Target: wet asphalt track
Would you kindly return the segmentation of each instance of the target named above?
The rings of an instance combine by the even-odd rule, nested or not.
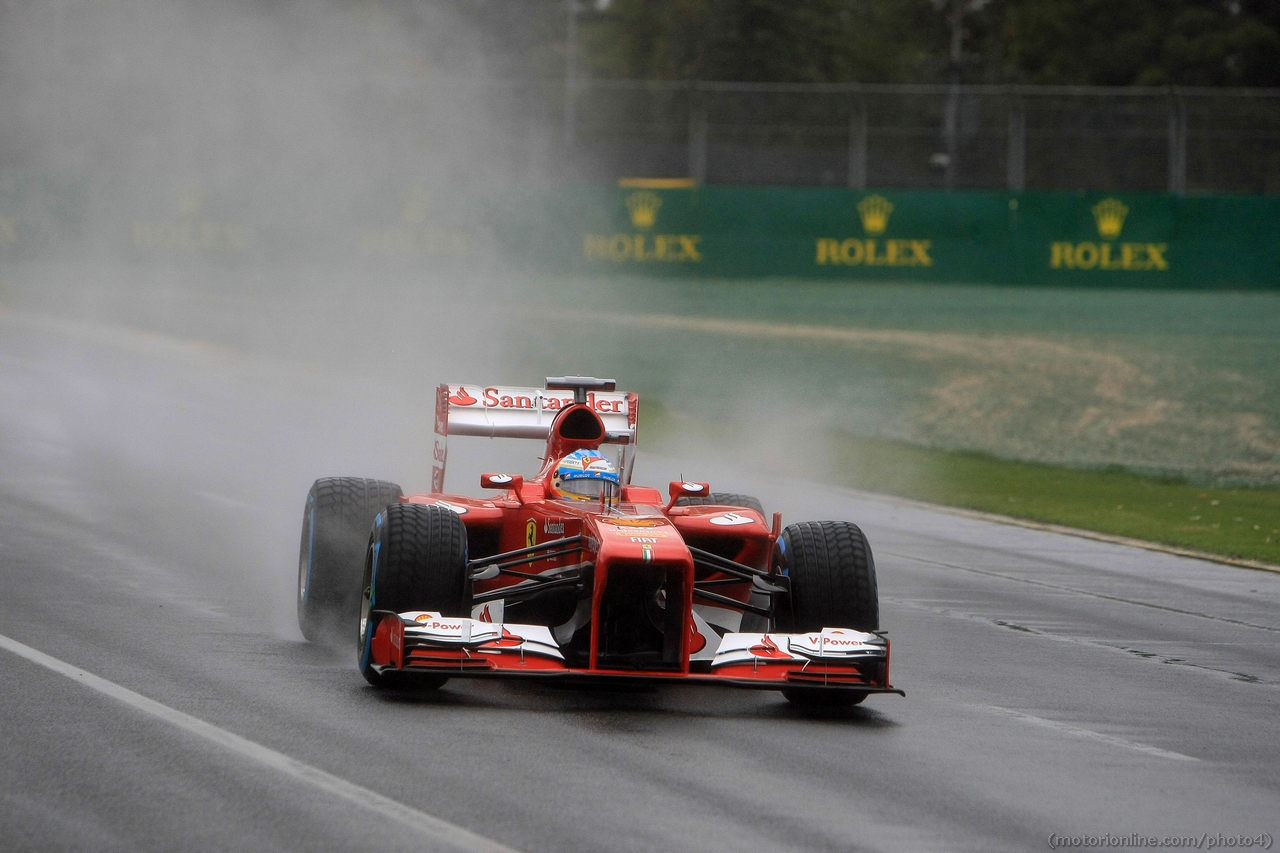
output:
[[[257,360],[190,342],[0,310],[0,634],[132,692],[113,697],[10,651],[0,649],[0,848],[7,850],[447,850],[431,828],[433,817],[519,851],[1047,850],[1049,834],[1179,835],[1272,833],[1280,829],[1280,576],[959,517],[821,487],[805,488],[723,467],[705,477],[721,488],[755,492],[790,519],[847,518],[863,524],[878,557],[883,623],[893,640],[893,679],[909,695],[877,697],[850,711],[806,716],[772,694],[686,689],[604,694],[456,681],[437,694],[383,694],[364,685],[348,652],[303,644],[290,622],[296,526],[309,479],[330,473],[396,477],[421,489],[427,463],[419,441],[388,418],[368,418],[382,389],[365,378]],[[690,464],[641,456],[640,478],[661,483]],[[485,443],[450,460],[458,471],[479,470],[478,456],[512,451]],[[430,430],[423,404],[396,410]]]

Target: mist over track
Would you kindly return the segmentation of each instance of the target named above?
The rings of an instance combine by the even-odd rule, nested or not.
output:
[[[754,471],[750,461],[642,454],[637,476],[653,483],[696,470],[717,487],[757,493],[789,519],[848,518],[863,524],[877,553],[884,624],[894,642],[894,680],[909,692],[831,716],[803,716],[775,695],[683,689],[608,694],[456,682],[437,694],[389,696],[363,685],[350,653],[304,644],[292,622],[297,516],[311,478],[337,473],[390,477],[413,490],[426,482],[431,377],[393,357],[376,369],[278,351],[10,307],[0,313],[0,634],[335,779],[518,850],[1027,850],[1054,833],[1176,834],[1273,832],[1280,762],[1273,723],[1280,669],[1280,576],[956,517]],[[9,849],[446,849],[438,839],[366,806],[201,737],[6,651],[0,717],[12,737],[0,761],[0,835]],[[476,440],[451,447],[450,486],[468,491],[480,469],[530,468],[533,445]],[[500,370],[500,345],[473,369]]]
[[[819,484],[830,429],[1079,465],[1123,464],[1254,483],[1275,482],[1280,466],[1280,315],[1274,294],[1157,294],[603,278],[552,281],[501,266],[458,235],[469,199],[544,180],[546,137],[510,138],[479,87],[427,85],[449,75],[483,82],[497,60],[443,4],[12,3],[0,14],[0,520],[0,848],[16,851],[485,849],[486,840],[520,851],[1027,851],[1054,834],[1275,834],[1280,758],[1274,720],[1280,671],[1280,576],[937,513]],[[642,432],[638,479],[659,485],[681,474],[759,497],[789,520],[852,519],[865,527],[878,561],[883,623],[894,641],[893,676],[909,697],[878,697],[849,712],[806,716],[771,694],[686,689],[604,693],[470,682],[428,694],[377,693],[358,677],[352,651],[305,644],[296,629],[294,598],[300,509],[313,478],[348,474],[396,480],[411,492],[429,483],[432,388],[443,380],[537,383],[547,374],[611,374],[669,416],[658,454]],[[531,470],[538,444],[458,440],[450,449],[449,487],[471,492],[481,470]]]

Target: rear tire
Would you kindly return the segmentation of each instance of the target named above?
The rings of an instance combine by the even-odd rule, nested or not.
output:
[[[702,506],[706,505],[729,506],[751,509],[764,516],[764,510],[761,501],[753,496],[735,493],[712,493],[705,497],[691,496],[682,496],[676,500],[675,506]]]
[[[683,496],[677,499],[675,505],[680,506],[730,506],[751,509],[764,516],[764,510],[761,501],[753,496],[736,493],[711,493],[705,497],[693,496]],[[758,631],[763,632],[768,630],[768,618],[748,612],[744,613],[740,629],[744,632]],[[769,600],[764,596],[753,592],[750,601],[752,605],[767,606]]]
[[[779,602],[776,621],[779,631],[785,633],[817,632],[827,627],[840,627],[869,632],[879,630],[877,580],[872,552],[861,529],[851,522],[801,522],[787,527],[779,541],[779,563],[790,579],[791,594]],[[782,691],[785,698],[799,706],[815,708],[849,707],[863,701],[868,694],[860,691],[813,688],[790,688]]]
[[[308,494],[304,514],[300,549],[297,609],[299,626],[305,638],[311,642],[331,641],[350,631],[359,611],[364,551],[374,519],[387,505],[397,503],[403,494],[401,488],[393,483],[365,478],[323,478],[315,481]]]
[[[417,504],[395,504],[389,506],[375,519],[368,543],[360,608],[358,656],[360,670],[365,679],[376,686],[389,686],[388,676],[379,675],[371,666],[371,643],[377,620],[374,611],[403,612],[413,610],[438,611],[444,616],[469,617],[470,583],[467,574],[467,540],[465,526],[457,514],[443,507]],[[437,688],[448,680],[446,676],[419,676],[412,682],[415,687]]]

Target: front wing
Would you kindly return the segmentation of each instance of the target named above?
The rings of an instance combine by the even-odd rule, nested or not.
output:
[[[494,623],[465,618],[444,617],[437,612],[411,611],[403,613],[377,613],[381,617],[371,641],[371,665],[379,674],[397,672],[468,677],[510,677],[567,679],[608,682],[630,681],[716,684],[756,689],[779,689],[804,687],[906,694],[889,683],[889,641],[881,635],[838,628],[803,634],[761,633],[729,633],[720,638],[714,657],[688,672],[600,669],[569,666],[549,628],[541,626]]]

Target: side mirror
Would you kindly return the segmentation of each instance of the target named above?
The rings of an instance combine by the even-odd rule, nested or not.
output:
[[[512,475],[493,473],[483,473],[480,478],[481,487],[487,489],[498,489],[515,491],[518,501],[524,481],[522,475]]]
[[[705,482],[687,482],[678,480],[670,482],[669,487],[670,500],[665,509],[667,511],[674,507],[678,499],[682,497],[707,497],[710,493],[710,484]]]

